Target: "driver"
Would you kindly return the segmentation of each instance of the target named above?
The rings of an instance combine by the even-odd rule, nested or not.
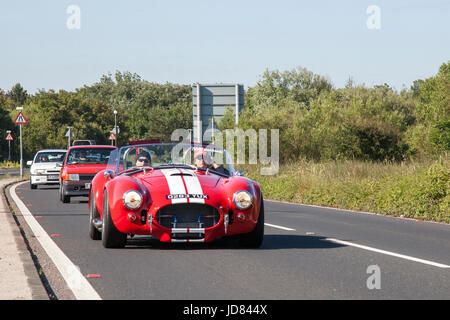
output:
[[[141,153],[137,155],[135,166],[138,167],[151,166],[151,161],[149,155],[145,153]]]
[[[194,165],[200,168],[209,169],[228,175],[230,173],[222,166],[224,165],[219,165],[212,160],[211,157],[208,152],[204,149],[200,149],[195,151],[194,156]]]
[[[88,160],[86,156],[86,152],[85,151],[81,151],[80,153],[79,160],[82,161],[86,161]]]

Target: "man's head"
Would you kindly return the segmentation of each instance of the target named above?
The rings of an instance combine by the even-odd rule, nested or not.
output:
[[[194,165],[200,168],[207,168],[212,162],[211,158],[206,150],[202,149],[198,149],[200,150],[196,150],[194,154]]]
[[[138,167],[147,166],[151,165],[150,158],[147,154],[139,154],[136,159],[136,166]]]

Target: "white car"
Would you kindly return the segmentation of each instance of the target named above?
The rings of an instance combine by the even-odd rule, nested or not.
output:
[[[31,166],[30,171],[30,185],[31,189],[36,189],[38,185],[59,184],[59,177],[62,163],[67,152],[67,150],[61,149],[45,149],[38,151],[34,157],[33,161],[28,161],[26,165]]]

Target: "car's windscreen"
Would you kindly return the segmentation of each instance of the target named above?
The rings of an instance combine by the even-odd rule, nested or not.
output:
[[[123,147],[111,154],[111,158],[108,164],[108,169],[118,173],[127,171],[135,168],[150,167],[157,169],[169,168],[176,166],[185,166],[202,169],[215,171],[228,176],[233,174],[234,170],[228,153],[223,149],[216,147],[185,144],[152,144],[148,145],[130,146]]]
[[[34,162],[35,163],[55,162],[63,162],[66,152],[38,152],[36,156]]]
[[[107,164],[111,153],[115,149],[111,148],[91,148],[88,147],[84,148],[78,148],[70,150],[67,159],[67,164]]]

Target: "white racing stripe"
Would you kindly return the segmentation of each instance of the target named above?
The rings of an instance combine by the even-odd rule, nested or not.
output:
[[[172,175],[174,174],[178,174],[181,172],[177,169],[162,169],[161,171],[164,175],[168,184],[170,192],[170,194],[174,195],[175,194],[186,194],[186,192],[182,178],[180,175]],[[178,199],[172,199],[172,204],[181,203],[186,203],[188,202],[187,198],[180,198]]]
[[[63,252],[50,237],[19,198],[15,191],[18,186],[28,182],[23,182],[25,183],[17,184],[11,188],[11,195],[25,220],[34,234],[34,235],[53,262],[66,282],[70,289],[78,300],[100,300],[102,299],[83,275],[78,267],[73,264],[73,263]]]
[[[192,170],[180,169],[182,173],[188,174],[191,176],[185,175],[187,176],[183,176],[183,178],[185,182],[187,190],[187,193],[192,194],[194,194],[203,195],[203,191],[199,180],[195,173]],[[189,201],[191,203],[200,203],[204,204],[206,200],[202,199],[194,198],[190,198]]]

